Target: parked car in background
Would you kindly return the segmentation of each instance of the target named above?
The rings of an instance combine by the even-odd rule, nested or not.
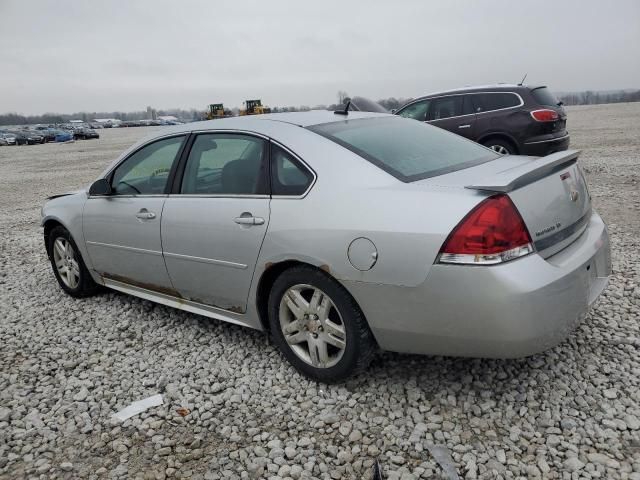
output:
[[[75,129],[73,134],[75,139],[81,139],[85,140],[90,139],[95,139],[99,138],[99,134],[93,129],[88,127],[81,127]]]
[[[17,145],[16,136],[10,133],[2,132],[0,132],[0,137],[2,138],[6,145]]]
[[[74,140],[74,134],[70,132],[63,130],[54,130],[54,141],[58,143],[70,141]]]
[[[227,118],[164,129],[127,150],[88,188],[49,198],[42,210],[45,246],[56,279],[63,290],[76,298],[92,294],[101,285],[176,308],[270,332],[275,344],[298,370],[316,380],[335,381],[364,370],[378,349],[412,353],[485,357],[522,357],[551,348],[568,336],[606,286],[611,269],[608,232],[603,221],[593,208],[576,151],[559,152],[533,162],[522,156],[507,157],[438,128],[389,114],[318,111]]]
[[[4,137],[0,135],[0,146],[7,146],[9,145],[7,141]]]
[[[37,133],[32,131],[25,130],[23,131],[12,131],[11,133],[15,136],[16,140],[16,144],[21,145],[31,145],[44,143],[45,141],[43,136]]]
[[[471,87],[435,93],[415,99],[398,109],[395,113],[400,116],[426,122],[455,133],[484,145],[501,154],[513,154],[543,156],[551,153],[568,149],[570,140],[566,127],[566,113],[562,105],[546,86],[532,86],[499,84],[489,86]]]

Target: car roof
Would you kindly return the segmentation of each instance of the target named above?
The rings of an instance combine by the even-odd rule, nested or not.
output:
[[[266,122],[272,123],[276,122],[289,124],[301,127],[306,127],[314,125],[343,121],[347,119],[356,119],[376,117],[394,116],[390,114],[381,113],[349,111],[347,115],[343,115],[337,114],[332,111],[322,110],[312,110],[304,112],[292,112],[252,115],[232,117],[189,123],[170,127],[172,133],[196,131],[220,129],[243,129],[259,132]],[[157,131],[156,136],[160,136]]]
[[[473,86],[469,86],[434,92],[423,95],[412,100],[409,103],[425,98],[442,95],[482,91],[509,91],[526,89],[531,90],[544,87],[544,85],[536,85],[534,86],[530,85],[512,84],[500,83],[496,84]]]

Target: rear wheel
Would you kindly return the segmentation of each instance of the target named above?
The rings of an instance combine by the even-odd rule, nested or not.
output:
[[[268,303],[269,319],[272,337],[287,360],[299,371],[312,379],[324,382],[334,382],[342,380],[365,369],[375,354],[376,345],[363,314],[353,299],[343,287],[324,273],[311,267],[301,266],[284,271],[275,281],[271,291]]]
[[[49,233],[48,242],[48,250],[50,260],[54,274],[60,286],[65,292],[74,297],[85,297],[96,293],[99,289],[99,285],[95,283],[84,263],[79,251],[68,230],[61,226],[57,226]]]
[[[516,150],[514,146],[508,141],[500,139],[490,139],[483,142],[483,145],[489,148],[502,155],[511,155],[516,154]]]

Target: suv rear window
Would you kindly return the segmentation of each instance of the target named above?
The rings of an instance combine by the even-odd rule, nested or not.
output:
[[[422,123],[396,116],[386,117],[371,118],[341,121],[307,127],[310,130],[327,138],[359,155],[403,182],[411,182],[474,166],[496,158],[495,153],[475,143],[442,129]]]
[[[558,101],[554,94],[546,87],[540,87],[530,91],[534,99],[538,104],[546,106],[557,106]]]

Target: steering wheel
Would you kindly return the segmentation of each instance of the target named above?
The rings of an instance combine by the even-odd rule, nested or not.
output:
[[[141,191],[133,185],[125,181],[122,181],[122,180],[118,182],[118,185],[123,184],[132,189],[136,192],[136,193],[141,194]]]

